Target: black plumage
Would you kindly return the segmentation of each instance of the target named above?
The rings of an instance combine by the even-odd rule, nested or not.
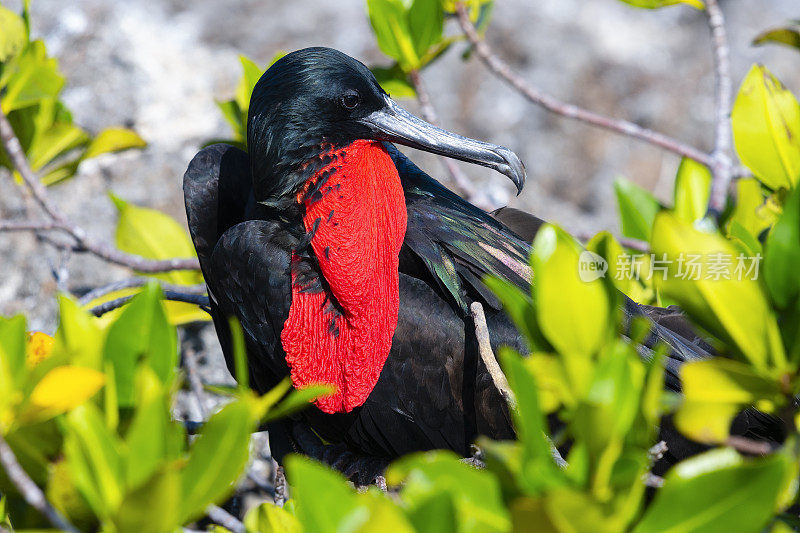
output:
[[[400,256],[400,312],[390,352],[377,383],[366,402],[349,413],[327,414],[312,406],[299,416],[328,442],[341,443],[355,453],[388,459],[415,450],[447,448],[466,455],[477,433],[500,439],[514,437],[508,410],[479,357],[469,305],[473,301],[483,302],[494,349],[506,344],[524,351],[525,343],[501,309],[497,299],[480,280],[487,275],[495,275],[526,291],[530,286],[530,240],[542,221],[512,209],[490,215],[461,199],[418,168],[388,141],[393,141],[489,166],[509,175],[520,188],[524,173],[518,159],[507,149],[466,139],[423,124],[396,107],[362,64],[334,50],[317,48],[292,53],[276,63],[260,80],[252,95],[248,131],[250,155],[230,145],[213,145],[194,157],[183,179],[188,222],[209,291],[212,316],[230,368],[232,361],[227,316],[238,317],[245,333],[251,384],[258,392],[266,392],[289,373],[280,337],[291,303],[291,254],[300,258],[295,271],[308,291],[327,291],[331,313],[337,308],[310,244],[311,234],[302,223],[303,207],[296,197],[309,178],[344,154],[346,147],[357,138],[383,141],[400,176],[409,219]],[[703,344],[656,324],[648,346],[661,339],[673,347],[668,383],[677,390],[677,365],[684,359],[705,355]],[[626,299],[623,307],[627,316],[659,316]],[[326,179],[320,179],[303,194],[326,194]],[[272,441],[273,449],[284,449],[281,443]],[[350,109],[354,93],[359,103]]]

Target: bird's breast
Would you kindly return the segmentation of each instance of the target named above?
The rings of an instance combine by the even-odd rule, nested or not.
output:
[[[404,194],[396,168],[382,144],[371,141],[357,141],[343,149],[338,150],[332,163],[316,173],[301,198],[305,208],[304,224],[307,231],[313,231],[311,246],[325,281],[322,291],[310,291],[299,283],[293,275],[291,308],[281,336],[294,385],[297,389],[320,383],[336,386],[336,393],[317,401],[317,407],[326,412],[347,412],[364,403],[375,385],[391,348],[392,339],[397,323],[399,300],[398,256],[405,234],[407,218]]]

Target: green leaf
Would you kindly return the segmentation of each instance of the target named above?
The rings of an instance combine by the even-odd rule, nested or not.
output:
[[[610,299],[602,280],[593,276],[583,280],[579,272],[583,258],[580,246],[561,229],[551,225],[544,225],[537,234],[533,244],[532,262],[535,281],[533,289],[538,323],[547,340],[564,356],[589,356],[597,350],[609,333]]]
[[[777,220],[777,213],[773,208],[771,200],[766,198],[759,181],[753,178],[743,178],[736,181],[736,202],[733,212],[728,220],[729,232],[734,223],[738,223],[749,233],[757,238]]]
[[[655,9],[680,4],[686,4],[700,10],[704,9],[705,7],[704,3],[700,0],[620,0],[623,2],[638,8]]]
[[[665,478],[664,486],[657,492],[654,500],[642,520],[635,529],[635,533],[663,532],[682,533],[709,531],[760,531],[767,523],[773,513],[782,488],[784,476],[790,465],[783,455],[777,454],[759,459],[745,460],[733,450],[725,448],[712,450],[684,461],[672,468]]]
[[[322,533],[346,530],[355,530],[367,523],[370,513],[366,506],[362,505],[341,475],[314,461],[297,455],[290,455],[285,459],[287,475],[296,501],[296,515],[304,530]]]
[[[181,524],[201,515],[209,504],[217,503],[229,495],[235,489],[234,484],[241,474],[248,460],[250,435],[255,428],[254,418],[249,403],[244,400],[236,400],[211,417],[205,425],[201,434],[192,444],[188,460],[182,472]]]
[[[376,67],[371,68],[372,73],[383,89],[393,98],[416,98],[416,92],[413,87],[408,81],[405,73],[396,65],[390,68]]]
[[[228,320],[229,329],[232,341],[232,349],[234,357],[234,369],[238,390],[241,392],[249,389],[249,368],[244,337],[241,325],[235,316],[231,316]]]
[[[621,231],[625,237],[642,240],[649,241],[651,236],[654,219],[661,207],[659,203],[651,193],[622,177],[618,177],[614,182],[614,186],[619,206],[621,221]]]
[[[20,52],[25,45],[27,38],[24,20],[18,15],[12,11],[0,5],[0,28],[2,28],[2,32],[0,32],[0,63],[3,63]]]
[[[64,426],[65,439],[64,453],[76,485],[99,518],[107,517],[115,512],[122,500],[124,492],[124,463],[119,451],[121,447],[118,438],[106,428],[101,414],[94,404],[88,403],[78,407],[66,415]]]
[[[694,222],[703,218],[706,212],[710,192],[711,178],[710,170],[706,166],[684,157],[679,167],[674,189],[674,210],[677,217],[688,222]]]
[[[434,493],[426,498],[421,499],[415,506],[407,510],[407,514],[411,523],[416,531],[420,533],[455,533],[457,530],[458,519],[453,500],[448,493]]]
[[[125,128],[107,128],[102,131],[92,139],[86,151],[83,156],[83,159],[89,159],[107,153],[117,152],[133,148],[142,148],[146,146],[146,142],[133,130]]]
[[[89,368],[71,365],[60,365],[47,372],[36,384],[29,396],[29,405],[24,417],[29,420],[41,420],[53,417],[66,412],[85,402],[95,394],[105,384],[105,376],[101,372]]]
[[[314,385],[298,390],[292,390],[288,396],[274,408],[270,409],[263,417],[262,421],[266,422],[283,418],[308,407],[317,398],[331,394],[335,392],[335,387],[327,385]]]
[[[134,404],[134,379],[137,365],[140,360],[145,360],[165,386],[169,387],[175,376],[178,359],[177,352],[177,336],[175,328],[168,323],[161,299],[161,290],[157,284],[151,282],[135,297],[127,305],[118,319],[110,326],[104,350],[105,359],[113,363],[119,406],[126,407]]]
[[[196,252],[189,236],[185,229],[169,216],[156,210],[135,206],[112,194],[111,198],[118,210],[119,216],[116,232],[116,244],[119,249],[125,252],[156,260],[175,258],[185,258],[196,257]],[[202,279],[200,272],[190,271],[175,271],[152,276],[171,283],[188,285],[200,283]]]
[[[419,68],[420,64],[419,58],[416,52],[409,25],[406,9],[401,0],[367,0],[368,13],[379,47],[384,53],[398,62],[405,73]]]
[[[89,142],[90,137],[82,128],[70,123],[57,123],[44,131],[38,132],[27,154],[34,170],[40,170],[58,157],[65,154],[71,150],[84,146]]]
[[[58,71],[57,62],[54,58],[47,58],[44,44],[40,41],[34,41],[29,44],[22,53],[10,64],[4,67],[2,76],[5,86],[5,92],[0,100],[0,108],[6,113],[32,105],[44,99],[56,98],[64,84],[64,79]]]
[[[254,62],[243,55],[239,56],[243,71],[243,76],[240,81],[236,91],[235,101],[246,118],[249,106],[250,98],[254,88],[264,71]]]
[[[715,233],[703,232],[676,218],[674,214],[663,212],[657,216],[653,230],[652,249],[659,261],[665,261],[664,269],[655,272],[662,292],[678,302],[684,310],[702,326],[727,344],[737,356],[749,361],[758,368],[766,368],[769,364],[779,367],[786,363],[782,346],[776,340],[777,324],[754,272],[748,259],[740,256],[730,242]],[[747,308],[746,314],[740,311]]]
[[[266,502],[250,509],[245,516],[244,521],[245,530],[249,533],[301,533],[302,529],[297,518],[282,508],[270,503]]]
[[[560,485],[564,477],[553,459],[551,446],[545,435],[547,428],[544,416],[540,407],[536,381],[532,372],[526,366],[520,356],[508,347],[502,347],[498,355],[516,400],[516,408],[511,411],[518,439],[522,446],[521,462],[522,466],[521,478],[516,481],[530,494],[536,494],[548,487]]]
[[[126,483],[129,488],[136,488],[156,474],[156,471],[166,463],[178,459],[183,450],[184,433],[180,424],[173,422],[170,409],[171,401],[169,390],[164,387],[152,370],[147,367],[140,367],[136,381],[137,401],[136,410],[125,437],[128,453],[128,459],[126,473]]]
[[[119,533],[135,533],[145,531],[155,533],[169,533],[175,531],[181,524],[179,511],[181,507],[180,477],[177,465],[174,463],[166,465],[153,475],[141,486],[127,494],[121,504],[114,521]]]
[[[11,318],[0,317],[0,390],[10,392],[21,387],[23,379],[27,375],[26,362],[26,318],[22,315],[17,315]],[[0,405],[11,398],[0,398]]]
[[[58,296],[59,312],[59,324],[54,337],[53,356],[60,355],[73,364],[103,370],[102,361],[102,350],[104,339],[104,335],[95,318],[82,309],[75,300],[63,294]]]
[[[791,189],[800,177],[800,105],[792,94],[762,65],[754,65],[742,83],[731,114],[733,133],[737,151],[742,161],[764,185],[774,190],[782,187]]]
[[[752,42],[753,45],[773,44],[780,44],[800,50],[800,26],[790,26],[788,27],[778,28],[766,31],[758,35]]]
[[[766,246],[766,253],[764,263],[764,274],[766,285],[774,302],[781,308],[786,308],[795,300],[800,290],[800,276],[798,276],[798,265],[800,265],[800,188],[796,188],[785,202],[783,213],[768,235]]]
[[[408,21],[410,33],[414,44],[414,49],[418,57],[423,57],[430,48],[441,40],[443,31],[444,13],[441,4],[441,0],[414,0],[408,12]]]
[[[680,431],[695,441],[708,443],[723,442],[727,439],[732,418],[746,406],[757,405],[763,409],[769,406],[773,408],[781,401],[781,389],[777,380],[764,377],[756,373],[751,367],[740,362],[722,358],[686,363],[681,370],[684,400],[675,416],[675,424]]]
[[[495,293],[503,304],[504,311],[512,320],[517,328],[525,337],[529,344],[529,349],[533,351],[548,351],[551,347],[542,334],[536,320],[535,308],[531,296],[525,293],[507,281],[499,277],[487,276],[483,280],[487,287]]]
[[[231,100],[227,101],[217,101],[216,103],[226,121],[228,122],[232,129],[236,140],[243,141],[246,139],[246,121],[247,117],[245,112],[240,108],[236,100]]]
[[[412,510],[429,503],[431,497],[442,494],[449,495],[455,508],[460,531],[509,531],[511,526],[508,511],[503,503],[498,480],[489,472],[477,469],[460,461],[459,457],[448,451],[434,451],[411,454],[396,461],[388,468],[386,475],[387,482],[393,485],[403,483],[400,495],[401,500]]]

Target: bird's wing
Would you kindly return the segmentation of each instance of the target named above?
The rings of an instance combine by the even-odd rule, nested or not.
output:
[[[217,243],[212,254],[207,281],[211,299],[222,318],[237,317],[244,332],[248,350],[248,362],[252,386],[261,393],[266,392],[289,373],[279,335],[288,316],[291,303],[290,283],[292,250],[296,243],[291,233],[284,230],[279,222],[259,220],[248,220],[226,230]]]
[[[450,297],[466,316],[469,312],[469,298],[477,299],[497,310],[501,304],[481,281],[486,275],[495,275],[524,290],[529,288],[531,280],[529,261],[530,247],[527,243],[495,218],[464,200],[429,176],[391,145],[387,145],[401,178],[405,194],[408,216],[407,230],[401,257],[401,269],[417,270],[420,262],[446,297]]]
[[[257,220],[244,222],[253,203],[248,155],[240,149],[224,144],[216,144],[202,150],[192,159],[184,176],[183,184],[188,224],[209,292],[212,316],[230,371],[234,373],[228,317],[238,316],[245,331],[252,333],[247,338],[251,379],[255,388],[262,392],[268,391],[287,370],[267,361],[280,344],[277,340],[283,321],[273,317],[281,316],[285,319],[291,299],[289,294],[274,294],[279,289],[285,291],[289,284],[289,248],[281,248],[275,224]]]
[[[184,176],[183,184],[185,204],[189,228],[204,274],[207,270],[212,252],[220,236],[230,227],[244,220],[246,208],[251,196],[251,184],[248,155],[241,150],[227,144],[215,144],[202,150],[192,159]]]

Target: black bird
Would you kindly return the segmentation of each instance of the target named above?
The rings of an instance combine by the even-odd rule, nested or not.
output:
[[[189,225],[209,292],[212,315],[229,367],[233,367],[227,316],[240,320],[246,339],[251,386],[263,393],[289,374],[296,388],[319,382],[336,384],[337,394],[321,399],[299,416],[321,437],[359,455],[388,459],[416,450],[447,448],[466,455],[477,433],[504,440],[514,435],[507,408],[479,356],[468,304],[478,300],[485,306],[493,346],[509,345],[524,351],[525,343],[481,279],[491,273],[527,291],[531,283],[530,240],[542,221],[515,210],[501,210],[493,216],[473,206],[424,173],[390,143],[395,143],[493,168],[508,176],[521,191],[526,173],[518,157],[506,148],[466,138],[429,125],[402,109],[385,93],[365,65],[334,49],[308,48],[285,55],[262,76],[252,94],[248,122],[248,153],[227,145],[209,146],[194,157],[183,179]],[[652,343],[661,338],[673,348],[668,371],[673,388],[677,388],[677,366],[682,359],[704,355],[703,346],[689,333],[674,332],[655,324]],[[628,318],[647,313],[627,298],[624,305]]]

